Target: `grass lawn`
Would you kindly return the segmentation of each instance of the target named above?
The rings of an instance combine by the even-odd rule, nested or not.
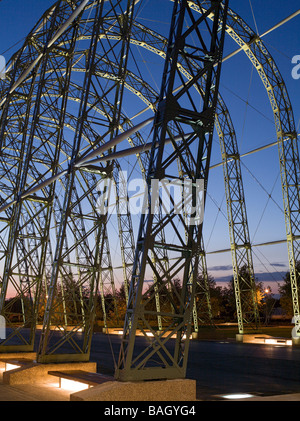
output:
[[[227,325],[217,325],[214,327],[199,327],[199,333],[198,338],[201,339],[221,340],[224,339],[235,339],[235,337],[238,332],[238,327],[230,325],[226,326]],[[256,330],[250,331],[251,330],[244,332],[249,334],[253,333],[269,335],[274,337],[291,338],[291,334],[293,325],[289,326],[262,326],[259,330],[255,331]]]

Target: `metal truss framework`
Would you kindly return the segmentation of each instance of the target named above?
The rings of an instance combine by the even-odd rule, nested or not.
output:
[[[111,53],[118,64],[118,71],[115,75],[113,84],[100,95],[95,96],[89,86],[95,63],[95,54],[99,36],[99,28],[102,20],[98,18],[102,14],[103,2],[93,2],[88,9],[89,15],[94,22],[98,22],[98,28],[93,25],[86,29],[84,23],[70,28],[69,32],[64,34],[65,42],[61,37],[59,45],[44,56],[42,62],[48,67],[44,74],[48,77],[39,85],[43,91],[38,98],[32,96],[32,102],[28,104],[29,109],[33,106],[38,109],[37,116],[40,127],[46,127],[49,132],[49,138],[45,140],[45,134],[41,131],[35,132],[35,137],[39,137],[40,143],[35,150],[28,150],[27,163],[31,162],[30,158],[34,157],[35,168],[42,164],[48,167],[45,173],[35,175],[31,169],[23,172],[24,176],[35,181],[42,180],[50,171],[53,176],[59,172],[59,163],[65,160],[64,154],[68,157],[76,156],[79,151],[74,149],[77,141],[77,148],[80,148],[80,137],[93,141],[92,146],[96,145],[99,137],[92,129],[85,124],[84,114],[88,115],[87,104],[91,113],[99,102],[102,109],[109,117],[106,124],[108,133],[113,136],[119,128],[119,116],[111,117],[117,110],[115,104],[120,102],[122,91],[121,86],[124,79],[121,74],[125,67],[123,61],[127,56],[123,46],[128,43],[126,37],[121,41],[117,41],[116,52]],[[64,326],[66,313],[64,308],[68,300],[73,303],[69,305],[69,311],[68,318],[72,325],[72,317],[78,320],[81,312],[82,320],[73,330],[78,331],[83,324],[88,327],[82,346],[80,358],[88,358],[88,352],[91,336],[92,320],[88,320],[94,315],[95,298],[98,286],[98,277],[102,278],[100,284],[103,294],[103,277],[107,276],[105,272],[111,272],[111,264],[107,263],[108,269],[104,270],[106,262],[102,261],[103,251],[106,246],[106,257],[108,257],[107,239],[105,219],[86,215],[82,218],[83,212],[81,208],[83,198],[88,196],[96,193],[93,171],[89,167],[86,171],[82,170],[82,179],[77,181],[79,185],[76,190],[70,181],[70,186],[66,185],[65,200],[62,206],[56,207],[53,193],[46,198],[32,198],[38,202],[48,202],[48,209],[52,208],[58,229],[57,236],[58,242],[51,270],[51,278],[47,287],[47,306],[45,310],[45,316],[48,320],[44,324],[42,347],[44,354],[47,347],[44,343],[49,341],[49,334],[50,324]],[[75,53],[74,46],[78,37],[90,36],[89,47],[82,51],[78,51],[76,57],[76,64],[86,71],[82,85],[87,89],[81,89],[81,107],[78,113],[78,118],[67,115],[64,109],[60,109],[57,105],[64,105],[64,100],[75,89],[70,82],[70,70],[74,64]],[[104,23],[108,27],[119,17],[117,21],[120,25],[118,33],[130,32],[129,28],[126,28],[128,21],[127,17],[132,14],[132,5],[128,3],[128,8],[122,11],[123,4],[118,6],[115,1],[108,12],[106,9],[106,19],[102,16]],[[65,138],[58,144],[54,144],[53,139],[56,135],[56,131],[62,133],[64,126],[75,127],[79,128],[75,132],[75,136],[79,136],[79,140],[75,140],[69,144]],[[66,11],[63,9],[71,7],[64,2],[58,2],[55,9],[60,12],[60,21],[56,22],[51,12],[53,32],[59,28],[61,23],[67,20],[64,14],[70,14],[70,10]],[[23,109],[15,113],[15,119],[9,119],[9,123],[14,127],[11,131],[17,139],[20,132],[15,130],[15,125],[21,121],[24,114],[29,121],[32,113]],[[45,32],[51,40],[51,33],[46,26],[42,28],[44,20],[43,18],[32,33],[31,39],[37,33],[41,38]],[[75,265],[78,269],[78,278],[76,287],[70,288],[75,279],[70,279],[72,274],[68,267]],[[2,298],[3,305],[8,283],[8,276],[10,275],[10,281],[14,282],[14,273],[10,273],[7,277],[3,279]],[[116,90],[115,101],[105,110],[105,100],[112,90]],[[48,244],[45,240],[49,234],[51,215],[50,214],[45,225],[45,233],[42,237],[43,245]],[[52,145],[60,159],[53,160],[51,156],[48,161],[44,159],[49,153]],[[30,215],[30,223],[38,225],[37,216],[41,219],[42,210],[38,209],[36,215]],[[86,297],[83,307],[82,290],[84,286],[88,289],[89,294],[88,303]],[[56,108],[58,114],[47,116],[48,109]],[[67,230],[75,244],[69,247],[67,243],[68,239]],[[67,334],[62,343],[68,342],[73,345],[70,339],[72,332]],[[31,341],[19,347],[25,350],[33,346]],[[42,46],[47,44],[42,38],[39,42],[35,39],[35,45]],[[43,270],[35,263],[34,269],[38,268],[38,275],[43,277]],[[32,274],[35,280],[31,285],[31,291],[37,283],[37,274]],[[30,316],[35,319],[38,311],[30,309]],[[34,290],[37,304],[41,295],[38,290]],[[27,288],[22,296],[22,301],[28,305],[25,295],[28,291]],[[21,62],[24,58],[24,54],[21,50],[18,57]],[[106,33],[109,40],[109,30],[102,28],[101,32]],[[40,154],[41,163],[37,163],[37,150]],[[23,69],[19,64],[17,58],[15,68]],[[71,297],[66,297],[66,292],[71,289]],[[11,230],[14,236],[18,237],[18,231]],[[40,255],[39,259],[43,262],[45,255]],[[13,75],[11,85],[18,76]],[[68,206],[67,196],[73,205]],[[12,184],[14,186],[14,178],[11,170]],[[25,324],[30,324],[29,314]],[[25,199],[19,206],[26,206]],[[74,179],[75,175],[73,173],[68,177]],[[103,54],[109,59],[103,47]],[[34,54],[30,52],[29,57],[34,58]],[[57,61],[61,56],[63,61],[59,63]],[[58,279],[59,275],[61,287],[58,286]],[[96,172],[100,174],[102,170],[98,168]],[[43,193],[47,195],[47,189],[43,189]],[[35,249],[30,246],[30,254]],[[22,226],[25,233],[28,227]],[[81,296],[80,301],[74,294]],[[37,68],[35,73],[42,77],[39,73]],[[76,8],[75,1],[71,8]],[[49,188],[54,189],[54,182]],[[69,84],[63,86],[61,81]],[[37,121],[33,127],[38,128]],[[124,49],[118,48],[121,43]],[[90,92],[90,102],[87,101]],[[73,305],[79,300],[79,305]],[[70,306],[75,307],[70,312]],[[31,99],[30,93],[26,96]],[[94,13],[93,19],[90,13]],[[85,52],[89,50],[89,56]],[[10,143],[10,149],[14,149]],[[101,274],[98,270],[101,266]],[[77,353],[79,348],[75,346]],[[114,291],[112,290],[112,294],[114,298]],[[94,47],[94,54],[91,53]],[[30,186],[30,179],[27,184]],[[98,17],[94,15],[100,13]],[[103,168],[103,172],[108,171]],[[96,210],[93,215],[97,215]],[[60,294],[60,299],[56,298]],[[31,84],[34,85],[34,79]],[[73,253],[77,254],[76,258]],[[86,69],[90,69],[90,73]],[[57,72],[61,72],[61,76]]]
[[[285,219],[292,295],[296,331],[300,333],[299,293],[297,284],[300,274],[297,269],[297,264],[300,258],[300,164],[297,133],[294,120],[293,109],[284,81],[272,57],[259,36],[234,11],[229,9],[227,27],[226,31],[235,41],[245,53],[258,73],[267,92],[274,116],[275,126],[278,145],[279,159],[283,197],[283,204]],[[192,9],[200,11],[195,1],[190,3]]]
[[[122,381],[185,377],[192,317],[202,235],[202,222],[194,209],[200,206],[196,192],[196,184],[200,179],[207,183],[220,75],[228,3],[212,2],[210,9],[196,20],[186,1],[175,1],[161,91],[154,123],[154,134],[147,177],[148,193],[147,212],[141,218],[130,290],[119,362],[115,377]],[[152,312],[147,307],[155,294],[155,288],[150,288],[145,295],[143,290],[145,276],[149,267],[155,271],[152,262],[151,254],[157,255],[157,250],[164,247],[174,254],[172,265],[167,272],[164,268],[157,275],[159,289],[169,295],[169,301],[173,310],[162,312],[167,323],[163,332],[158,332],[153,329],[149,320]],[[161,220],[155,213],[155,208],[164,206],[160,197],[155,197],[153,180],[174,179],[173,164],[178,158],[184,172],[179,176],[182,182],[186,179],[192,180],[193,186],[188,195],[192,209],[177,212],[178,203],[173,201],[170,209]],[[192,73],[191,81],[184,81],[177,65],[179,53],[184,57],[192,57],[199,65],[200,70]],[[136,333],[139,328],[143,332],[148,328],[153,336],[148,346],[140,352],[136,350]],[[206,80],[201,106],[196,106],[191,91],[205,74]],[[165,243],[159,242],[158,234],[163,227],[171,229]],[[170,350],[165,344],[173,334],[176,338],[174,349]],[[175,280],[179,273],[182,278],[181,292],[176,289]],[[175,151],[170,152],[165,144],[168,135],[171,139]],[[208,25],[207,16],[213,11],[215,15],[212,28]],[[174,129],[183,137],[175,144]],[[203,28],[209,31],[208,42],[203,39]],[[185,139],[183,134],[192,129],[193,133]],[[193,35],[197,40],[195,48],[190,40]],[[188,22],[188,30],[183,29],[185,18]],[[179,86],[178,92],[174,95],[174,90]],[[171,292],[165,285],[171,285]]]
[[[126,254],[126,258],[123,259],[123,266],[126,272],[127,271],[132,269],[133,248],[134,248],[132,237],[132,229],[130,229],[131,222],[128,215],[119,215],[119,227],[129,227],[128,235],[123,235],[124,231],[120,230],[120,240],[122,244],[122,251],[126,250],[126,246],[130,252]],[[57,325],[57,328],[63,330],[63,324],[66,328],[68,325],[68,319],[70,324],[74,326],[74,320],[72,321],[72,317],[68,317],[66,309],[66,293],[62,287],[62,299],[58,305],[57,303],[57,307],[60,306],[60,318],[61,322],[59,324],[59,319],[52,321],[52,325]],[[71,82],[68,89],[69,91],[69,99],[76,101],[79,101],[82,94],[82,89],[72,83]],[[83,298],[81,289],[83,288],[84,282],[86,282],[86,278],[82,278],[82,280],[78,283],[77,288],[80,291],[77,291],[78,298],[78,302],[76,305],[76,300],[74,296],[72,297],[73,305],[74,306],[79,308],[82,307]],[[76,120],[74,116],[71,116],[66,113],[64,124],[67,127],[71,129],[77,125]],[[95,189],[96,183],[91,177],[87,180],[85,176],[85,181],[86,187],[81,189],[84,191],[91,191]],[[32,318],[30,319],[26,311],[27,316],[24,322],[28,326],[31,322],[33,331],[35,327],[34,314],[31,314]],[[143,90],[142,86],[138,88],[133,86],[129,86],[127,79],[129,79],[130,81],[130,77],[127,77],[126,82],[128,88],[134,91],[140,95]],[[150,98],[153,103],[155,97],[151,89],[148,86],[148,92],[147,97],[148,99],[144,98],[144,101],[150,103]],[[60,95],[53,90],[48,89],[45,94],[51,97],[57,98]],[[25,338],[22,338],[25,344],[26,345],[17,346],[17,349],[26,349],[28,350],[32,348],[32,344],[27,344]],[[79,208],[76,213],[72,213],[77,216],[76,217],[81,219],[81,221],[86,219],[86,218]],[[108,77],[113,79],[113,74],[104,73],[105,72],[100,69],[96,72],[102,76]],[[77,264],[71,263],[70,259],[64,263],[68,267],[76,265],[78,268],[79,264],[78,256],[77,257]],[[80,198],[78,193],[76,191],[76,206],[78,207],[82,198],[87,194],[85,194]],[[44,113],[43,117],[45,121],[48,117],[48,125],[56,121],[50,116],[46,117]],[[76,241],[71,248],[71,250],[75,250],[78,255],[77,245],[81,241]],[[46,281],[44,294],[43,298],[48,295],[49,286]],[[145,169],[142,161],[146,161],[140,157],[139,159],[141,166],[142,172],[145,173]],[[73,274],[67,269],[65,269],[67,276],[71,279]],[[100,281],[100,288],[102,292],[101,296],[103,301],[103,282]],[[32,285],[28,285],[28,289],[26,290],[24,294],[29,290],[33,289],[35,284],[33,282]],[[63,256],[68,253],[68,246],[66,243],[64,251]],[[68,290],[70,290],[72,286],[70,282],[65,281],[66,285],[68,286]],[[2,348],[8,351],[9,347],[5,343]],[[35,264],[35,270],[39,273],[37,265],[38,263],[38,258]],[[21,295],[20,294],[22,302],[26,303],[26,298]],[[105,272],[105,268],[103,264],[101,270],[101,275]],[[61,211],[61,206],[59,203],[59,211],[56,212],[59,216]],[[135,77],[131,76],[131,83],[134,86],[134,78]],[[52,260],[48,258],[48,266],[50,267]],[[96,107],[93,107],[100,113],[105,114]],[[19,328],[15,334],[21,336]],[[36,213],[35,218],[35,224],[37,224],[37,214]],[[18,120],[19,122],[21,119],[22,115],[19,115]],[[47,73],[51,73],[51,68],[47,70]],[[130,139],[133,145],[137,143]],[[86,242],[84,247],[88,248],[88,244]],[[167,256],[164,256],[165,260],[167,264]],[[129,259],[129,264],[125,262],[127,257],[128,262]],[[85,265],[81,263],[80,267],[84,267]],[[40,159],[40,161],[46,162],[45,158],[44,160]],[[24,259],[28,258],[28,253],[24,258]],[[107,113],[104,117],[109,118]],[[83,315],[86,310],[82,309]],[[62,66],[61,70],[63,73],[64,69]],[[9,313],[9,311],[6,307],[6,312]],[[78,69],[79,70],[83,71],[86,69]],[[16,135],[20,134],[17,130]],[[88,253],[92,254],[91,249]],[[118,64],[112,64],[116,67]],[[128,246],[124,245],[127,240],[127,245]],[[30,264],[33,265],[33,259]],[[38,299],[36,293],[36,302]],[[52,107],[54,107],[54,103],[52,103]],[[75,226],[75,222],[73,222],[74,228]],[[76,290],[72,295],[76,294]],[[102,303],[104,308],[105,303]],[[139,83],[143,85],[142,81]],[[124,122],[125,118],[122,117]],[[88,219],[91,219],[90,215]],[[56,228],[58,223],[56,222]],[[113,296],[113,290],[111,294]],[[60,49],[62,46],[60,44]],[[59,110],[57,112],[59,115]],[[65,243],[67,240],[65,238]],[[51,250],[49,252],[51,255]],[[108,265],[109,270],[110,265]],[[10,307],[12,304],[10,302]],[[79,324],[79,329],[81,326]],[[64,153],[64,150],[61,152]],[[42,277],[42,274],[39,276]],[[126,277],[129,279],[129,276]],[[60,283],[63,285],[63,282]],[[137,83],[135,80],[135,84]],[[87,128],[84,130],[88,130]],[[199,304],[198,307],[199,310]]]
[[[33,194],[6,211],[6,216],[2,218],[2,238],[9,237],[8,246],[3,244],[6,263],[1,297],[3,306],[9,281],[22,297],[24,326],[32,325],[32,333],[27,345],[21,345],[18,350],[32,350],[37,313],[43,294],[49,296],[49,287],[60,283],[62,299],[53,305],[54,291],[48,300],[48,312],[52,314],[52,323],[62,328],[68,318],[72,325],[72,313],[65,308],[67,300],[79,306],[72,311],[75,318],[82,312],[82,322],[70,333],[66,333],[62,345],[68,342],[80,355],[79,359],[88,358],[90,330],[81,349],[77,346],[76,331],[83,326],[91,326],[96,292],[96,274],[91,274],[92,268],[102,266],[90,257],[101,256],[100,251],[86,242],[96,230],[96,228],[87,229],[89,219],[97,227],[96,243],[104,246],[107,240],[105,219],[100,223],[99,218],[87,216],[81,205],[87,190],[92,198],[95,185],[107,168],[96,172],[95,168],[87,168],[74,177],[81,188],[75,186],[72,195],[72,205],[69,216],[62,223],[62,207],[55,195],[55,184],[43,189],[38,197]],[[67,91],[72,92],[74,98],[83,100],[83,91],[71,82],[71,69],[76,64],[87,74],[88,65],[81,65],[79,51],[74,59],[77,40],[86,40],[92,45],[94,25],[87,27],[83,18],[62,35],[56,47],[46,53],[35,71],[18,89],[13,91],[3,107],[2,122],[3,157],[2,162],[3,180],[8,179],[10,183],[4,182],[2,190],[9,200],[14,192],[16,197],[33,183],[58,173],[66,156],[70,156],[74,145],[63,138],[62,125],[69,128],[82,127],[82,137],[90,142],[89,149],[94,148],[99,138],[97,131],[89,124],[80,122],[80,112],[76,118],[66,112]],[[240,282],[239,271],[246,261],[249,268],[251,286],[252,273],[251,253],[243,202],[233,198],[236,193],[243,197],[241,183],[235,184],[239,175],[238,152],[233,141],[228,137],[230,125],[228,110],[218,100],[216,126],[220,138],[223,155],[230,229],[239,325],[239,332],[244,332],[243,323],[255,320],[255,312],[249,299],[249,285]],[[262,43],[239,17],[229,10],[226,30],[244,49],[258,71],[268,91],[275,116],[278,138],[286,133],[286,128],[293,128],[293,116],[289,102],[282,79]],[[39,55],[41,49],[54,34],[80,2],[73,2],[72,7],[64,2],[58,2],[57,6],[48,11],[32,33],[16,61],[11,74],[11,88],[23,71],[22,62],[30,62]],[[290,134],[280,142],[279,149],[287,147],[280,159],[283,178],[283,189],[286,199],[286,209],[287,227],[292,226],[292,238],[298,261],[297,240],[299,234],[296,230],[299,213],[299,190],[293,193],[292,183],[299,172],[297,165],[297,148],[288,147],[288,143],[297,146],[296,139]],[[51,219],[55,219],[56,229],[64,224],[69,227],[76,239],[76,244],[70,246],[66,235],[61,245],[60,264],[60,281],[50,281],[53,274],[53,259],[48,239]],[[165,53],[166,41],[149,30],[139,32],[140,26],[136,24],[132,27],[131,42],[154,50],[163,57]],[[107,120],[116,110],[114,99],[105,91],[98,99],[91,88],[88,98],[88,109],[95,110],[99,107]],[[95,60],[100,67],[96,79],[109,75],[111,80],[124,82],[125,77],[118,79],[119,59],[110,57],[107,61],[104,53]],[[126,217],[129,235],[127,259],[129,263],[125,266],[127,283],[131,276],[133,242],[130,218]],[[107,129],[108,138],[115,136],[115,127],[123,130],[129,122],[120,115],[114,124],[101,122]],[[78,267],[78,282],[72,293],[78,296],[66,297],[67,286],[72,274],[68,269],[72,266]],[[109,32],[99,33],[99,39],[107,39],[122,43],[121,25],[117,25]],[[198,65],[189,57],[185,57],[188,65],[182,66],[179,58],[179,70],[190,80],[191,70],[196,71]],[[201,11],[197,2],[190,2],[189,7],[198,13],[204,14],[210,2],[201,2]],[[154,97],[149,101],[145,100],[151,109],[156,110],[156,100],[154,92],[150,88],[144,98]],[[297,315],[297,287],[292,275],[293,301]],[[83,288],[88,284],[91,292],[89,304],[84,301]],[[289,247],[290,264],[295,267],[294,248]],[[157,279],[161,279],[166,269],[161,269],[155,264],[154,273],[159,272]],[[292,156],[296,159],[287,161],[293,168],[285,169],[286,163],[284,156]],[[290,218],[288,195],[292,196],[293,214]],[[199,249],[204,258],[202,266],[206,267],[203,244]],[[203,91],[204,82],[199,80],[198,93]],[[50,123],[46,113],[49,109],[53,110]],[[102,256],[109,258],[109,247],[106,243],[106,251]],[[157,297],[157,282],[153,287],[153,297]],[[15,262],[11,261],[14,247],[17,255]],[[54,336],[54,348],[58,348],[59,341]],[[48,341],[50,336],[48,327],[44,337]],[[128,238],[120,230],[120,239]],[[49,361],[52,357],[45,356],[40,360]],[[105,266],[111,275],[110,266],[108,261]],[[146,90],[142,83],[139,95]],[[82,48],[82,57],[86,57],[86,50]],[[27,101],[33,97],[34,107]],[[119,218],[120,227],[127,226]],[[38,80],[45,80],[38,89]],[[145,42],[146,37],[153,37],[152,41]],[[31,146],[25,139],[27,135],[31,141]],[[83,242],[89,255],[79,243]],[[18,328],[15,334],[20,337],[21,333]],[[148,163],[146,158],[143,168],[147,168]],[[156,317],[161,310],[156,306]],[[91,2],[91,11],[97,2]],[[113,279],[108,282],[113,289]],[[15,221],[16,227],[12,226],[10,221]],[[9,347],[4,345],[3,350],[8,351]],[[77,254],[75,261],[71,253]],[[98,270],[98,281],[102,275]],[[95,196],[90,202],[96,203]],[[160,42],[165,48],[158,47]],[[139,160],[145,159],[138,155]]]

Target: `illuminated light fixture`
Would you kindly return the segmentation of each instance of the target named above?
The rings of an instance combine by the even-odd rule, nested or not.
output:
[[[286,345],[291,346],[292,344],[292,340],[280,340],[276,339],[266,338],[264,341],[264,343],[269,345],[286,346]]]
[[[276,345],[277,345],[277,341],[274,339],[265,339],[265,344]]]
[[[22,367],[19,365],[8,363],[6,363],[5,367],[5,371],[8,371],[16,369]]]
[[[223,395],[222,397],[225,399],[230,399],[234,400],[238,399],[242,399],[254,397],[256,396],[246,393],[237,393],[235,394]]]
[[[185,333],[182,338],[184,340],[187,338]],[[192,335],[191,334],[189,338],[192,339]]]
[[[61,378],[59,387],[63,389],[66,389],[75,392],[85,390],[89,388],[89,385],[84,383],[67,379]]]

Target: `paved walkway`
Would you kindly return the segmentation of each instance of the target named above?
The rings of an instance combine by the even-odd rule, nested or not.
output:
[[[71,391],[60,389],[57,382],[45,384],[28,385],[28,384],[12,386],[2,384],[2,374],[0,374],[0,401],[4,402],[19,401],[28,401],[26,402],[35,401],[53,401],[57,402],[62,401],[70,401],[70,395]],[[264,397],[259,396],[245,399],[239,399],[234,401],[300,401],[300,394],[287,394],[285,395],[280,395]]]
[[[202,401],[224,401],[223,395],[233,393],[249,393],[255,396],[247,399],[248,402],[255,401],[300,401],[300,347],[280,347],[268,345],[242,344],[228,342],[192,341],[190,347],[189,365],[187,374],[187,378],[196,379],[197,383],[197,400]],[[70,401],[70,395],[73,391],[67,391],[59,388],[57,379],[51,380],[52,383],[31,385],[27,384],[21,385],[3,385],[1,367],[0,365],[0,401]],[[112,335],[108,342],[108,335],[98,334],[94,335],[91,361],[97,362],[98,369],[102,374],[113,375],[112,347],[117,358],[121,339]],[[143,347],[143,338],[139,338]]]
[[[0,371],[0,401],[4,402],[13,401],[70,401],[70,392],[59,388],[58,385],[58,381],[56,382],[45,384],[27,385],[29,384],[11,386],[9,385],[4,385],[2,382],[2,374]]]

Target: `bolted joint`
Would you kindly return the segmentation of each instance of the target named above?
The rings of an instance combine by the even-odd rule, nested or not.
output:
[[[178,114],[180,107],[177,101],[173,95],[170,95],[170,96],[159,103],[157,113],[157,118],[156,123],[159,124],[173,120],[178,116]]]

